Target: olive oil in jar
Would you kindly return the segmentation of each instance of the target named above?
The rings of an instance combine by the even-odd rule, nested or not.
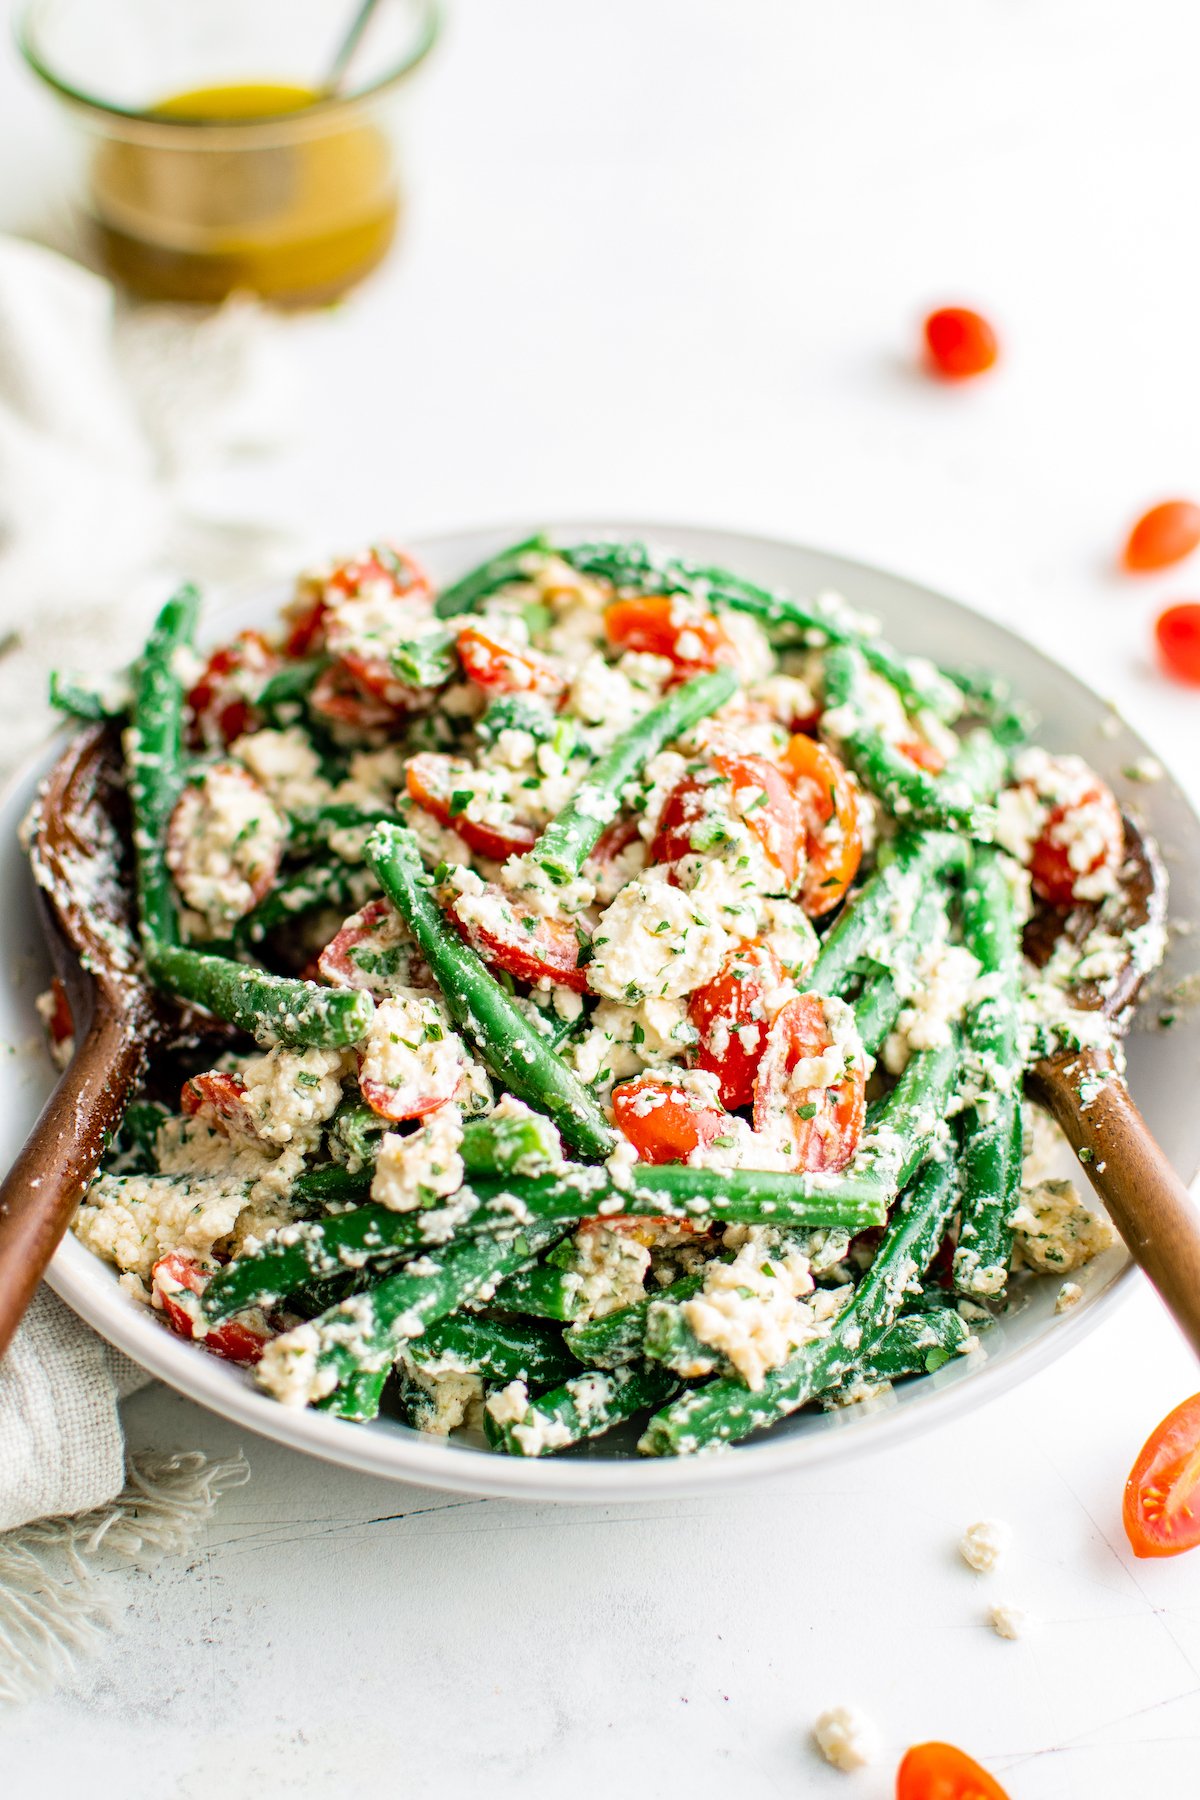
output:
[[[250,292],[281,305],[320,304],[337,298],[381,261],[395,234],[400,203],[392,143],[387,133],[362,110],[330,102],[311,90],[279,84],[247,84],[190,90],[165,99],[144,115],[145,131],[101,144],[95,150],[90,173],[89,211],[100,254],[112,276],[142,297],[214,304],[236,290]]]

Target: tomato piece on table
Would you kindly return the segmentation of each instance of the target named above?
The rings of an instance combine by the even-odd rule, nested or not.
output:
[[[781,875],[783,888],[792,891],[804,872],[804,823],[793,787],[779,767],[763,757],[719,752],[710,756],[711,775],[686,775],[667,798],[651,848],[652,860],[672,864],[690,855],[719,847],[720,837],[707,828],[714,814],[726,813],[731,821],[747,825]]]
[[[1156,640],[1161,663],[1166,672],[1174,678],[1189,684],[1200,685],[1200,603],[1175,604],[1159,615],[1155,625]]]
[[[855,791],[848,773],[833,752],[813,737],[800,733],[792,736],[784,756],[784,766],[795,792],[804,826],[806,862],[800,896],[805,912],[812,918],[821,917],[839,905],[859,869],[863,846]]]
[[[780,1140],[795,1172],[837,1172],[852,1160],[865,1123],[865,1066],[859,1059],[827,1085],[803,1082],[801,1064],[821,1058],[835,1045],[821,996],[806,992],[785,1003],[771,1023],[754,1084],[754,1130],[773,1141]]]
[[[321,718],[365,732],[389,729],[395,726],[400,715],[395,709],[359,683],[346,663],[339,661],[333,663],[319,675],[310,693],[309,702],[312,711]]]
[[[1200,506],[1188,500],[1172,500],[1158,504],[1145,513],[1132,528],[1124,548],[1122,560],[1127,571],[1137,573],[1153,572],[1171,566],[1189,556],[1200,544]]]
[[[191,716],[191,741],[211,747],[227,745],[250,728],[256,721],[254,698],[279,665],[280,659],[260,631],[246,630],[231,642],[213,651],[202,674],[186,696]]]
[[[995,1779],[972,1758],[954,1746],[939,1742],[929,1742],[914,1746],[907,1751],[897,1773],[896,1800],[1009,1800],[1006,1792]]]
[[[647,596],[616,600],[605,611],[605,629],[609,642],[616,648],[661,656],[673,662],[681,679],[736,661],[736,649],[715,614],[700,611],[680,596]]]
[[[537,914],[520,909],[508,892],[495,884],[487,884],[482,894],[463,896],[449,914],[463,936],[488,964],[505,970],[517,979],[534,984],[547,980],[582,994],[588,991],[586,965],[580,966],[580,929],[568,918]]]
[[[151,1276],[153,1290],[172,1329],[183,1337],[192,1339],[201,1316],[196,1302],[206,1286],[209,1277],[192,1258],[181,1252],[172,1252],[155,1262]],[[212,1327],[198,1339],[205,1348],[223,1359],[246,1365],[258,1363],[269,1334],[238,1318],[230,1318]]]
[[[730,1110],[752,1103],[755,1079],[770,1025],[768,1003],[784,982],[784,971],[776,953],[768,944],[750,943],[731,953],[715,979],[694,991],[689,1000],[689,1019],[700,1035],[695,1057],[697,1066],[718,1076],[722,1103]]]
[[[1118,869],[1125,855],[1124,829],[1118,803],[1106,785],[1097,776],[1072,800],[1052,807],[1031,852],[1030,865],[1032,885],[1039,896],[1053,905],[1070,906],[1079,899],[1078,883],[1106,867]],[[1072,849],[1080,842],[1086,846],[1082,851]]]
[[[1124,1491],[1123,1521],[1130,1544],[1139,1559],[1177,1555],[1200,1544],[1200,1393],[1180,1403],[1153,1431],[1137,1457]]]
[[[456,640],[457,653],[468,679],[489,693],[532,694],[555,698],[565,690],[566,680],[548,660],[529,648],[510,645],[500,635],[471,624],[461,629]]]
[[[949,307],[935,310],[925,319],[924,332],[928,363],[932,370],[945,379],[960,380],[976,376],[990,369],[998,360],[999,348],[995,331],[987,320],[975,310],[959,307]]]
[[[440,823],[456,831],[468,848],[491,860],[503,862],[510,856],[523,854],[532,848],[539,835],[533,826],[515,819],[497,825],[473,820],[455,806],[456,775],[464,773],[464,766],[441,752],[419,752],[408,760],[406,771],[406,786],[410,797]]]
[[[702,1104],[684,1085],[667,1077],[647,1074],[613,1087],[612,1104],[616,1126],[636,1149],[640,1160],[651,1165],[685,1162],[692,1151],[709,1145],[725,1131],[729,1115],[719,1107]]]

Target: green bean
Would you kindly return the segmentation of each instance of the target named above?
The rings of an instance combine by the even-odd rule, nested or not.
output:
[[[499,1309],[564,1323],[574,1320],[581,1308],[580,1279],[569,1271],[544,1265],[537,1265],[507,1278],[497,1288],[489,1303]]]
[[[337,1048],[353,1045],[365,1037],[374,1009],[373,997],[363,990],[326,987],[310,982],[275,975],[257,967],[180,946],[152,943],[147,946],[147,965],[155,983],[255,1037],[259,1043]]]
[[[285,707],[295,707],[307,697],[317,679],[331,661],[328,657],[320,657],[289,659],[268,678],[256,696],[254,704],[259,711],[272,714]]]
[[[921,895],[906,933],[895,943],[891,968],[873,967],[865,978],[862,990],[853,1001],[857,1030],[865,1051],[870,1055],[876,1055],[894,1026],[905,1003],[906,993],[912,992],[915,984],[915,966],[921,951],[933,938],[945,915],[944,901],[940,892],[932,886]]]
[[[970,712],[983,718],[995,739],[1006,748],[1013,748],[1028,740],[1034,724],[1033,716],[1025,706],[1014,698],[1011,686],[1004,678],[984,671],[947,669],[942,671],[964,696]]]
[[[326,846],[334,833],[358,829],[369,830],[382,819],[395,819],[394,809],[383,805],[369,808],[347,802],[329,802],[322,806],[295,812],[290,815],[289,853]]]
[[[943,1305],[935,1309],[903,1315],[879,1338],[863,1358],[855,1377],[869,1385],[934,1371],[965,1350],[972,1335],[969,1327],[952,1307]]]
[[[135,673],[133,715],[127,746],[140,931],[147,956],[153,944],[172,945],[178,941],[178,926],[173,883],[165,858],[166,832],[181,784],[182,731],[185,693],[176,668],[178,653],[191,643],[200,600],[195,588],[185,584],[161,609]]]
[[[81,721],[93,723],[123,718],[129,711],[130,702],[127,697],[117,700],[89,685],[84,678],[65,674],[57,670],[51,672],[49,683],[49,703],[56,710]]]
[[[691,596],[710,609],[724,607],[752,615],[768,626],[795,628],[809,646],[849,643],[858,645],[873,667],[886,677],[914,710],[930,709],[945,720],[958,717],[962,701],[953,684],[925,659],[905,657],[871,635],[870,623],[852,614],[840,601],[820,598],[808,604],[750,582],[724,569],[693,565],[675,557],[655,556],[639,543],[598,542],[564,548],[557,553],[580,573],[607,580],[625,592],[647,595],[680,593]]]
[[[561,1331],[527,1319],[498,1319],[466,1313],[453,1315],[432,1323],[421,1337],[409,1341],[404,1352],[409,1360],[424,1367],[448,1358],[454,1365],[481,1375],[486,1381],[506,1383],[517,1378],[537,1387],[558,1383],[577,1370],[577,1362],[564,1347]]]
[[[937,829],[953,829],[972,835],[988,835],[995,818],[990,808],[976,797],[967,782],[948,769],[943,775],[931,775],[887,741],[869,719],[862,689],[867,666],[860,651],[847,644],[830,649],[824,660],[825,700],[822,729],[833,737],[843,755],[865,786],[881,799],[894,817]]]
[[[887,969],[893,961],[895,940],[910,933],[919,904],[933,882],[965,863],[967,849],[962,839],[952,834],[902,830],[870,879],[854,894],[823,941],[819,956],[804,981],[808,989],[824,995],[843,995],[864,962]]]
[[[471,571],[439,594],[434,610],[439,617],[447,617],[470,612],[498,589],[527,577],[527,560],[532,556],[552,554],[552,548],[548,539],[542,534],[536,534],[507,549]]]
[[[649,1365],[633,1365],[604,1373],[596,1371],[576,1376],[527,1406],[522,1418],[498,1423],[491,1412],[484,1410],[485,1431],[492,1446],[512,1455],[539,1456],[606,1431],[647,1407],[660,1406],[679,1387],[675,1378],[662,1368]]]
[[[336,862],[313,862],[279,881],[257,906],[237,923],[234,942],[258,943],[268,934],[318,908],[331,907],[344,911],[350,908],[353,897],[349,873],[345,866]]]
[[[593,1367],[612,1368],[640,1359],[643,1353],[647,1319],[651,1306],[657,1302],[678,1303],[695,1295],[704,1284],[704,1272],[683,1275],[666,1287],[600,1317],[573,1326],[563,1335],[567,1347],[580,1361]]]
[[[563,1231],[557,1224],[509,1237],[467,1239],[427,1253],[417,1262],[385,1277],[368,1290],[334,1306],[319,1317],[268,1342],[256,1371],[261,1381],[268,1388],[280,1380],[298,1385],[301,1399],[315,1400],[358,1372],[388,1368],[404,1342],[421,1335],[431,1323],[490,1291],[499,1280],[524,1266]]]
[[[1004,1287],[1012,1251],[1011,1215],[1015,1207],[1022,1175],[1021,1128],[1021,1055],[1018,1041],[1021,947],[1012,891],[998,851],[976,845],[962,889],[962,929],[964,945],[981,963],[981,997],[969,1008],[966,1024],[965,1075],[971,1102],[965,1121],[959,1160],[962,1221],[954,1263],[954,1282],[959,1291],[977,1296],[997,1294]]]
[[[382,1393],[390,1373],[390,1365],[375,1369],[354,1371],[333,1390],[315,1401],[315,1409],[355,1422],[367,1422],[378,1416]]]
[[[951,1161],[928,1161],[915,1185],[898,1205],[876,1258],[827,1335],[802,1347],[792,1358],[767,1374],[761,1387],[753,1391],[738,1379],[721,1378],[689,1393],[651,1420],[638,1448],[648,1454],[689,1453],[736,1440],[797,1410],[819,1393],[845,1380],[893,1323],[909,1284],[927,1267],[943,1236],[956,1202],[956,1185]]]
[[[610,1153],[615,1135],[588,1091],[531,1027],[479,957],[446,922],[431,893],[413,834],[397,826],[379,825],[367,843],[367,857],[386,894],[409,925],[442,992],[454,1022],[476,1043],[487,1066],[506,1089],[548,1115],[556,1123],[565,1141],[584,1156],[599,1159]]]
[[[452,630],[434,629],[422,636],[399,644],[390,651],[389,660],[392,670],[400,681],[415,689],[442,687],[454,677],[459,667],[455,652],[456,633]]]
[[[697,676],[672,691],[617,738],[609,750],[599,759],[565,807],[547,827],[531,853],[553,882],[562,884],[576,877],[608,824],[619,814],[623,789],[660,749],[729,699],[738,687],[733,669],[721,668]]]

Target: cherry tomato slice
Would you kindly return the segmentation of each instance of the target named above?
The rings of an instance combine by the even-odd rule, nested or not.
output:
[[[709,613],[697,613],[678,597],[650,596],[617,600],[605,611],[605,630],[610,643],[617,648],[661,656],[673,662],[681,678],[716,668],[719,664],[735,662],[736,650],[717,618]]]
[[[464,670],[470,680],[486,691],[494,693],[521,693],[556,697],[565,690],[565,678],[543,657],[528,648],[511,646],[500,637],[473,625],[461,628],[457,638],[457,651]]]
[[[784,766],[796,793],[805,830],[806,863],[800,897],[805,912],[812,918],[822,917],[840,903],[858,871],[862,855],[862,837],[854,788],[843,765],[825,745],[803,733],[792,736],[784,756]]]
[[[191,716],[190,738],[194,744],[212,747],[227,745],[247,730],[257,720],[252,698],[279,665],[279,658],[261,633],[248,630],[212,653],[201,676],[186,696]]]
[[[997,361],[999,350],[995,332],[986,319],[970,308],[949,307],[932,312],[925,320],[924,333],[929,367],[943,379],[958,380],[974,377],[991,368]]]
[[[907,1751],[897,1773],[896,1800],[1009,1800],[1005,1790],[972,1758],[952,1745],[938,1742],[929,1742],[914,1746]]]
[[[340,661],[333,663],[319,675],[310,693],[309,702],[312,711],[322,718],[365,732],[388,729],[395,725],[399,716],[395,710],[361,686],[346,663]]]
[[[947,764],[944,755],[932,744],[916,738],[896,745],[899,752],[917,766],[932,774],[940,774]]]
[[[718,753],[709,757],[713,777],[686,776],[671,793],[664,807],[651,851],[653,861],[673,863],[693,854],[693,836],[698,825],[715,811],[727,811],[733,819],[746,823],[781,874],[784,887],[791,892],[804,870],[803,821],[793,788],[778,766],[759,756]]]
[[[350,558],[336,567],[325,583],[326,590],[338,597],[353,597],[370,585],[386,583],[396,597],[432,598],[432,591],[429,579],[423,568],[407,553],[389,544],[382,543],[371,547],[365,553]]]
[[[1181,603],[1166,609],[1156,621],[1155,632],[1160,659],[1166,672],[1174,678],[1190,684],[1200,685],[1200,603]]]
[[[754,1083],[769,1028],[768,999],[783,985],[784,973],[778,957],[770,945],[750,943],[731,954],[714,980],[695,990],[689,1000],[689,1019],[700,1035],[695,1058],[697,1066],[718,1075],[722,1103],[730,1110],[751,1104],[754,1096]]]
[[[424,957],[412,941],[390,902],[383,898],[370,902],[350,918],[316,958],[316,978],[330,985],[363,989],[382,999],[393,995],[401,988],[436,991],[436,985]]]
[[[521,821],[514,819],[501,826],[474,821],[453,810],[456,765],[453,759],[438,752],[419,752],[408,760],[405,785],[411,798],[441,823],[457,832],[467,846],[481,856],[501,863],[510,856],[526,853],[537,840],[537,830]]]
[[[494,884],[488,884],[482,896],[473,896],[465,918],[453,907],[450,916],[462,935],[488,964],[504,969],[518,979],[533,984],[547,980],[585,994],[588,990],[586,966],[579,966],[580,943],[575,924],[564,918],[534,914],[518,909],[509,893]]]
[[[1182,1402],[1153,1431],[1137,1457],[1124,1490],[1123,1521],[1130,1544],[1138,1558],[1172,1556],[1200,1544],[1200,1393]]]
[[[249,1131],[252,1127],[249,1111],[244,1101],[245,1085],[241,1077],[230,1072],[215,1070],[195,1075],[183,1083],[180,1098],[180,1110],[186,1116],[195,1116],[206,1109],[213,1126],[220,1130],[235,1124]]]
[[[259,784],[239,763],[223,762],[210,765],[199,782],[185,787],[171,812],[166,835],[167,862],[184,898],[188,900],[195,871],[196,848],[215,827],[219,844],[222,815],[231,802],[251,795],[262,811],[227,849],[230,878],[238,884],[236,895],[243,917],[272,890],[285,847],[287,829]]]
[[[786,1003],[771,1023],[754,1084],[754,1130],[773,1139],[780,1137],[789,1145],[792,1167],[798,1172],[836,1172],[846,1166],[857,1148],[865,1120],[865,1069],[860,1062],[829,1086],[796,1086],[791,1076],[801,1060],[819,1057],[834,1044],[819,994],[804,993]]]
[[[693,1150],[710,1145],[723,1131],[729,1116],[719,1108],[697,1104],[686,1088],[668,1078],[645,1075],[615,1086],[611,1096],[616,1126],[634,1146],[641,1161],[651,1164],[679,1163],[685,1161]]]
[[[1032,885],[1039,896],[1053,905],[1070,906],[1077,900],[1077,882],[1107,865],[1118,869],[1124,855],[1124,829],[1117,801],[1105,784],[1097,778],[1072,802],[1059,804],[1050,811],[1040,836],[1033,846],[1030,863]],[[1070,859],[1070,838],[1079,816],[1086,808],[1090,830],[1098,846],[1085,867],[1077,867]]]
[[[1124,548],[1123,560],[1126,570],[1136,573],[1153,572],[1170,566],[1189,556],[1200,544],[1200,506],[1185,500],[1173,500],[1158,504],[1143,515],[1132,528]]]
[[[192,1339],[199,1314],[192,1297],[202,1295],[209,1277],[193,1259],[180,1252],[172,1252],[156,1261],[152,1271],[152,1285],[171,1328],[182,1337]],[[232,1318],[210,1328],[199,1340],[206,1349],[224,1359],[246,1365],[259,1362],[269,1335],[241,1320]]]
[[[316,654],[324,645],[324,620],[328,605],[322,596],[310,598],[303,594],[283,613],[287,631],[284,643],[284,655],[290,658],[301,658]]]

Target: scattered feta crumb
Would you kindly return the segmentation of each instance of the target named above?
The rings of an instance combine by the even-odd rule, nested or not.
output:
[[[1072,1282],[1063,1282],[1060,1287],[1055,1302],[1055,1313],[1062,1313],[1069,1310],[1075,1306],[1083,1296],[1083,1289],[1080,1284]]]
[[[997,1567],[1009,1549],[1012,1539],[1012,1529],[1007,1523],[997,1520],[980,1520],[969,1526],[959,1541],[960,1554],[969,1567],[978,1573],[990,1573]]]
[[[1009,1640],[1016,1640],[1022,1636],[1028,1623],[1028,1615],[1023,1608],[1004,1603],[996,1603],[989,1608],[988,1620],[993,1630],[999,1637]]]
[[[846,1773],[866,1765],[877,1756],[879,1749],[878,1732],[873,1723],[859,1708],[843,1704],[824,1709],[813,1725],[813,1738],[826,1761]]]

